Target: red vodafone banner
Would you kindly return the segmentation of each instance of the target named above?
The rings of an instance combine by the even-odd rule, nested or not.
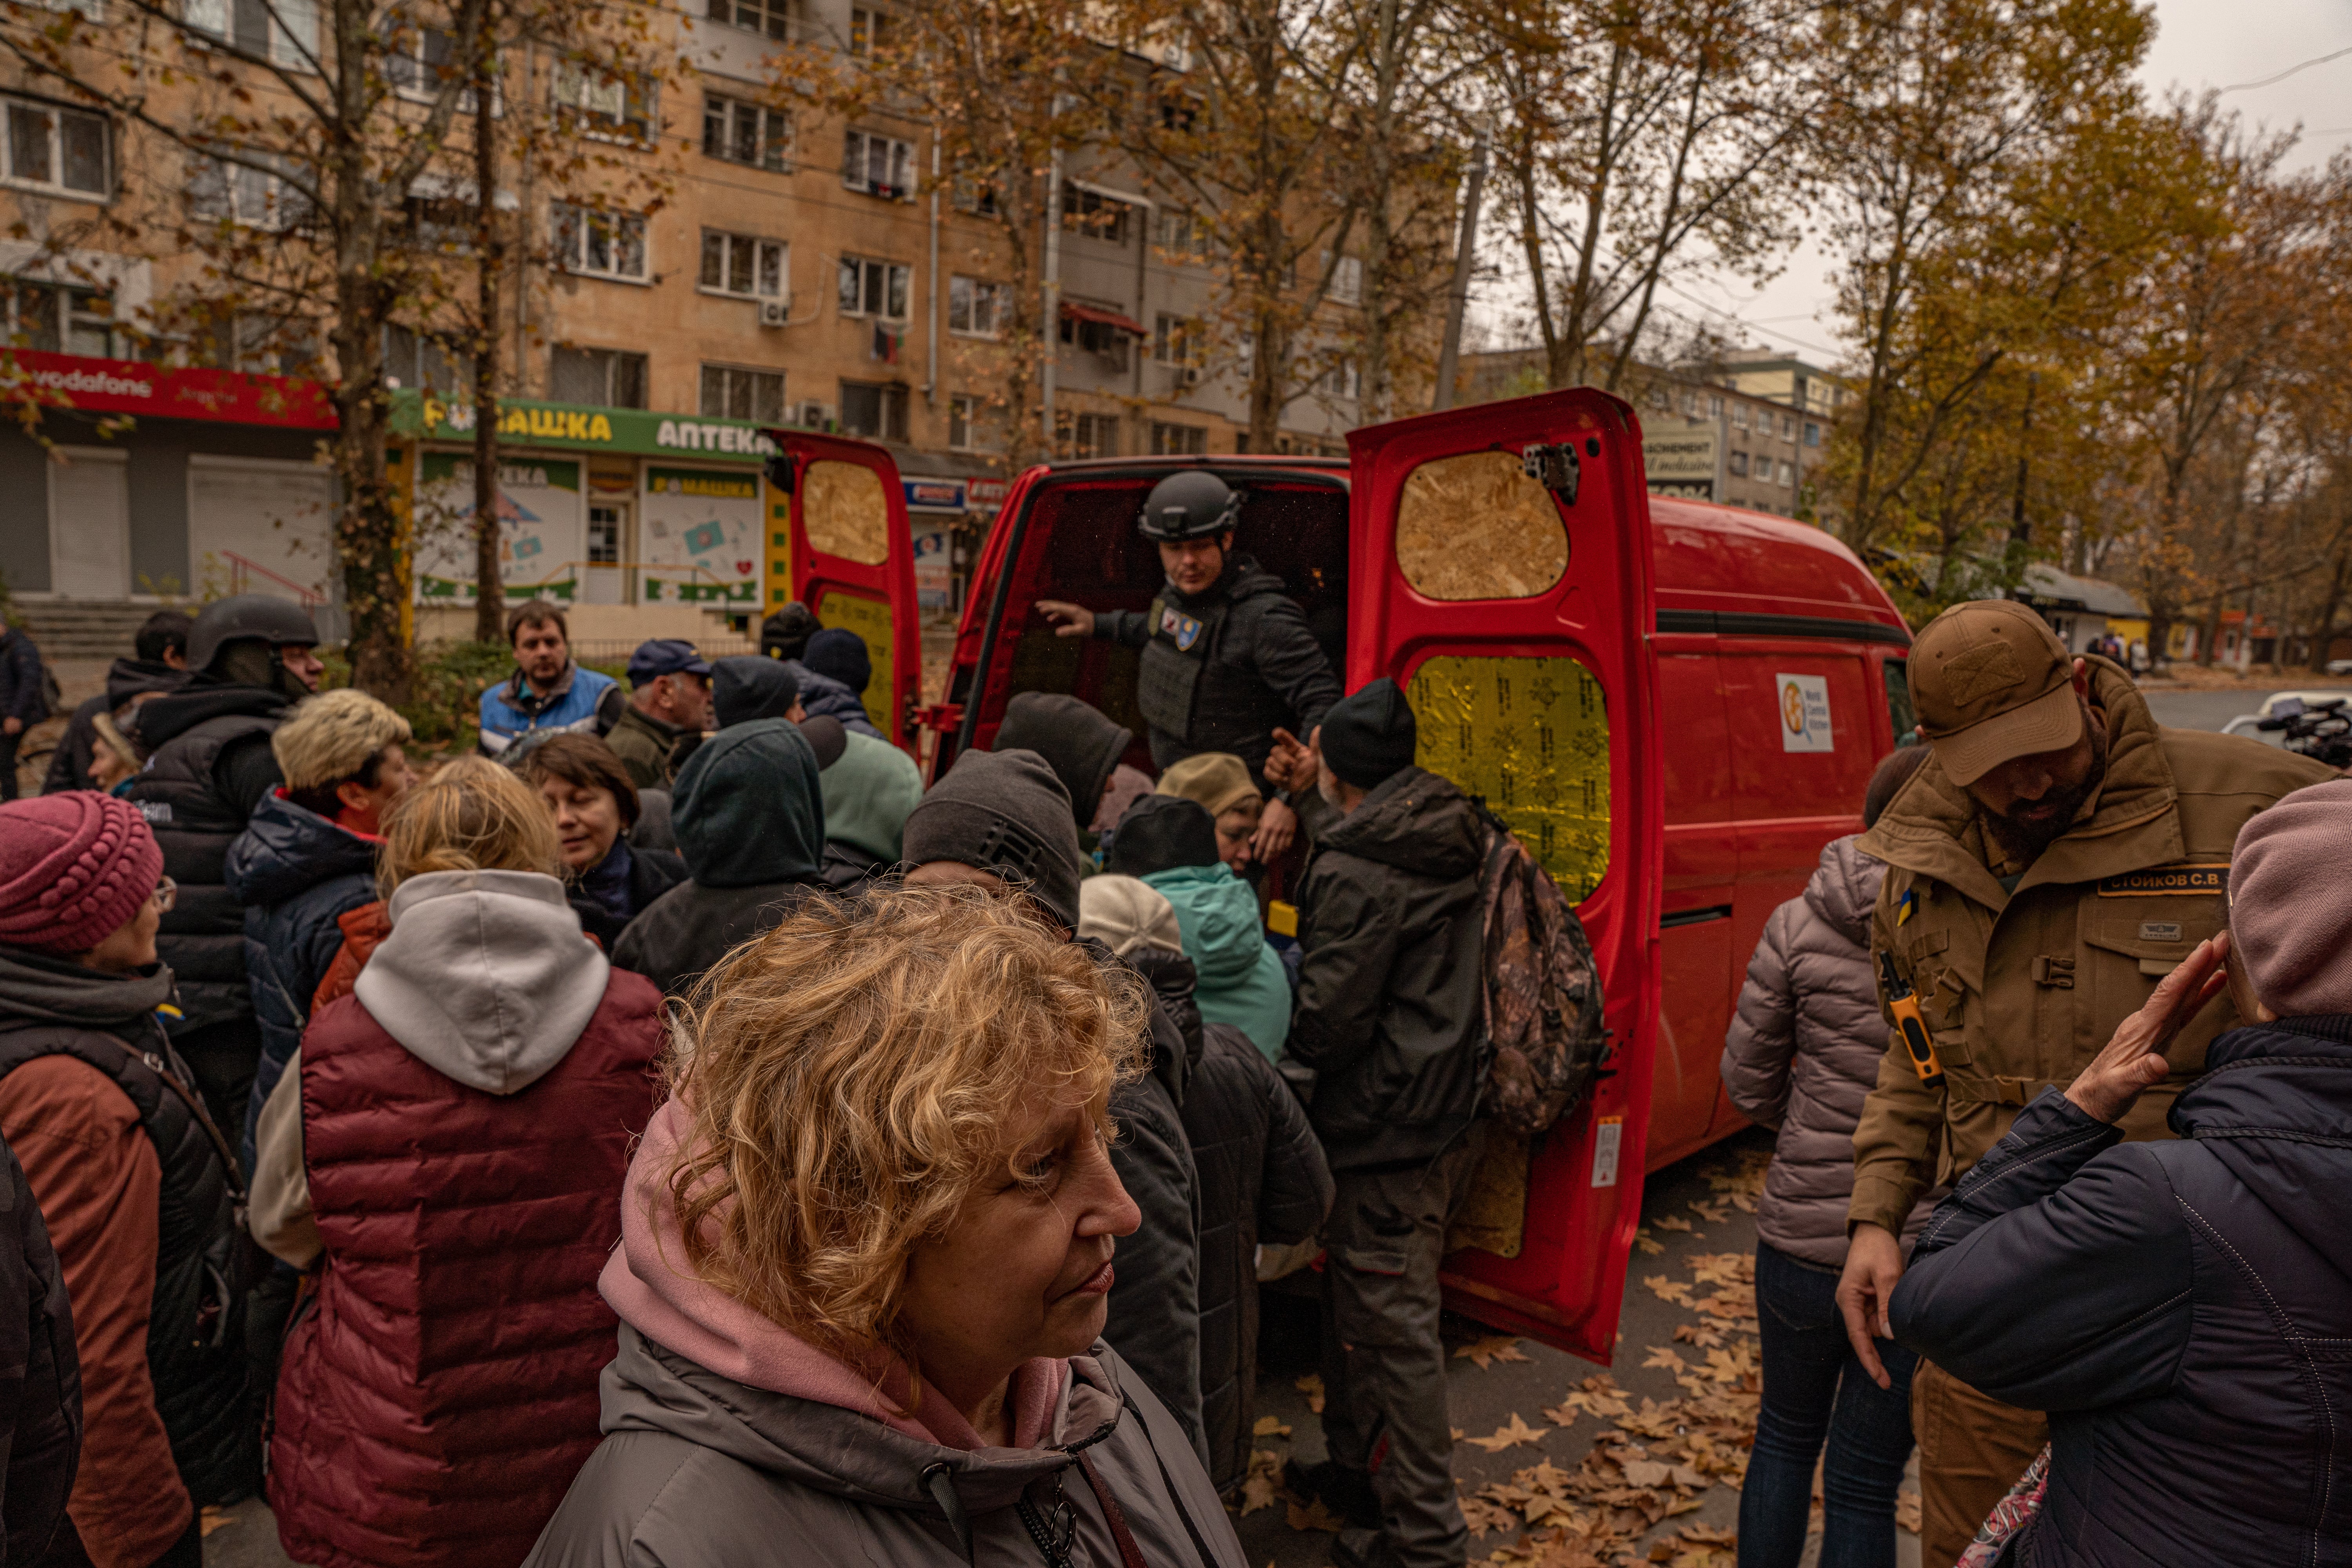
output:
[[[34,396],[43,406],[323,430],[334,429],[339,423],[326,386],[315,381],[206,368],[168,368],[143,363],[19,350],[0,352],[0,395]]]

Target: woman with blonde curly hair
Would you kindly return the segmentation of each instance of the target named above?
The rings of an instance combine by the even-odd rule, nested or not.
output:
[[[1183,1430],[1100,1338],[1118,1242],[1139,1220],[1108,1161],[1110,1090],[1143,1068],[1145,1001],[1134,978],[1046,932],[1009,900],[957,887],[809,903],[709,973],[677,1025],[667,1068],[674,1097],[656,1116],[629,1173],[622,1243],[602,1282],[623,1323],[620,1355],[604,1375],[604,1437],[533,1552],[526,1568],[638,1568],[642,1565],[1041,1563],[1050,1568],[1244,1568],[1237,1541]]]
[[[390,926],[346,994],[317,1009],[259,1121],[252,1225],[257,1240],[317,1281],[310,1310],[287,1336],[274,1412],[268,1492],[288,1554],[320,1568],[510,1568],[528,1550],[598,1439],[598,1374],[615,1352],[616,1321],[595,1283],[621,1228],[620,1192],[632,1142],[657,1102],[654,1066],[664,1041],[659,994],[645,977],[612,967],[567,902],[555,830],[537,794],[497,763],[467,757],[410,791],[391,812],[377,875]]]

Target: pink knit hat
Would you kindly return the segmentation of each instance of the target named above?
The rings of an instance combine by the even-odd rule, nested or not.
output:
[[[78,952],[89,949],[132,918],[156,889],[163,867],[163,854],[140,811],[123,801],[98,792],[72,791],[0,804],[0,942],[49,952]]]
[[[2287,795],[2247,822],[2236,839],[2229,882],[2231,943],[2261,1002],[2282,1017],[2352,1014],[2352,964],[2346,958],[2352,942],[2352,877],[2345,869],[2352,852],[2352,778],[2310,785]]]

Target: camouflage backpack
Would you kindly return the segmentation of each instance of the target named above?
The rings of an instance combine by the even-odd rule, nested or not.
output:
[[[1498,818],[1482,811],[1487,830],[1481,880],[1483,914],[1486,1021],[1492,1051],[1484,1110],[1514,1133],[1538,1134],[1574,1110],[1587,1095],[1605,1050],[1601,993],[1593,949],[1572,906],[1554,881]]]

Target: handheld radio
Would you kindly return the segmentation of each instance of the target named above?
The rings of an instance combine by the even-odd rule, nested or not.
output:
[[[1942,1087],[1946,1078],[1929,1036],[1914,990],[1897,973],[1891,953],[1882,949],[1878,955],[1887,1001],[1900,1036],[1923,1085],[1931,1089]]]

